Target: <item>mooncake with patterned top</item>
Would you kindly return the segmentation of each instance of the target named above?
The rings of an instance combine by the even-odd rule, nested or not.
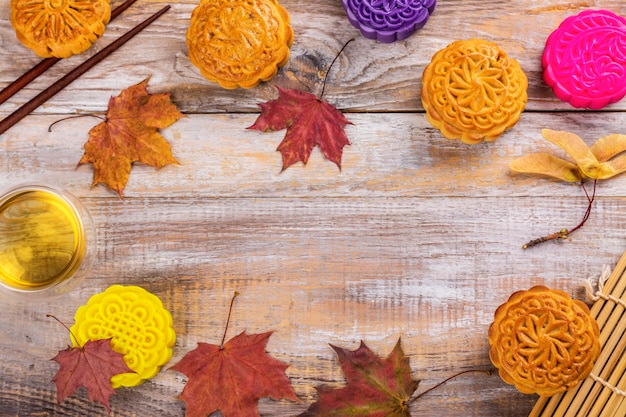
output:
[[[526,105],[528,81],[518,62],[510,57],[494,43],[480,39],[457,40],[436,53],[423,72],[422,101],[428,121],[448,139],[457,139],[469,144],[475,144],[485,141],[492,141],[517,123]]]
[[[538,285],[528,290],[513,293],[508,300],[497,309],[494,315],[494,320],[489,329],[490,358],[504,381],[515,386],[519,391],[529,394],[535,393],[541,396],[550,396],[574,387],[589,375],[601,350],[599,339],[599,326],[590,314],[590,309],[581,301],[572,299],[567,293]]]
[[[86,51],[103,34],[111,16],[110,1],[105,0],[11,0],[11,23],[20,42],[43,58],[66,58]]]
[[[186,38],[190,60],[200,71],[205,78],[227,89],[244,88],[251,88],[274,77],[280,68],[287,63],[294,34],[290,24],[289,13],[275,0],[204,0],[193,10]]]

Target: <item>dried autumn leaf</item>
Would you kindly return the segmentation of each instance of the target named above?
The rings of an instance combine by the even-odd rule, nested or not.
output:
[[[284,170],[295,163],[301,161],[306,165],[313,148],[318,146],[325,158],[335,163],[340,170],[343,147],[350,144],[344,129],[346,124],[352,124],[341,112],[327,102],[310,93],[291,89],[283,89],[278,86],[279,98],[268,102],[259,104],[262,110],[261,114],[249,129],[253,129],[265,132],[287,129],[285,136],[277,150],[281,152]]]
[[[626,171],[626,140],[626,135],[613,134],[600,138],[590,147],[577,135],[571,132],[543,129],[542,134],[546,139],[560,147],[573,159],[574,163],[565,160],[561,158],[544,153],[537,153],[517,158],[510,163],[510,169],[515,172],[544,175],[570,182],[580,182],[588,201],[588,207],[580,223],[571,229],[562,228],[558,231],[530,241],[521,247],[525,249],[549,241],[557,239],[563,240],[583,226],[589,217],[595,197],[596,186],[597,180],[610,178]],[[593,192],[591,196],[587,191],[583,182],[587,179],[593,179]]]
[[[626,151],[626,135],[618,134],[610,134],[599,139],[590,147],[591,151],[600,162],[605,162],[617,155],[625,151]]]
[[[158,131],[171,125],[183,116],[171,102],[169,93],[151,94],[147,92],[148,78],[140,83],[123,90],[119,96],[110,98],[105,121],[92,128],[89,133],[89,138],[84,146],[85,152],[78,165],[89,163],[93,164],[94,172],[92,187],[102,182],[121,196],[130,174],[132,163],[138,162],[160,168],[168,164],[178,163],[171,153],[171,147]]]
[[[543,129],[542,133],[545,138],[558,146],[571,156],[575,164],[560,158],[543,153],[536,153],[516,159],[510,163],[511,170],[516,172],[545,175],[570,182],[581,181],[588,179],[607,179],[626,171],[626,155],[619,155],[626,150],[626,135],[613,134],[601,138],[590,147],[577,135],[570,132]]]
[[[598,179],[604,179],[612,177],[622,173],[626,171],[626,155],[622,155],[602,164],[602,172]]]
[[[561,148],[570,156],[574,159],[574,161],[584,175],[590,178],[596,178],[592,175],[598,170],[599,163],[597,159],[583,140],[577,135],[573,133],[564,131],[556,131],[549,129],[542,129],[542,135],[548,140]]]
[[[569,182],[578,182],[582,179],[580,171],[577,165],[552,155],[545,153],[534,153],[516,159],[510,163],[510,169],[516,172],[543,175]]]
[[[205,417],[219,409],[225,417],[258,416],[257,403],[261,397],[282,398],[298,401],[289,381],[283,371],[289,366],[269,356],[264,350],[272,332],[248,335],[243,332],[228,341],[222,346],[204,343],[199,343],[196,349],[187,353],[178,363],[171,368],[184,374],[189,378],[179,398],[186,402],[186,417]]]
[[[89,341],[82,347],[70,347],[59,352],[53,359],[61,366],[53,379],[57,389],[57,402],[61,402],[67,397],[72,395],[78,387],[82,386],[86,388],[91,401],[100,401],[110,412],[109,399],[115,392],[111,384],[111,377],[118,374],[132,372],[123,359],[124,355],[111,350],[110,338],[93,341]]]
[[[318,387],[319,399],[300,417],[329,416],[347,417],[351,416],[374,417],[410,417],[409,406],[411,397],[417,388],[420,381],[412,379],[409,360],[404,354],[399,340],[390,355],[384,360],[375,355],[363,342],[355,352],[330,345],[337,354],[347,381],[346,387],[339,389]]]

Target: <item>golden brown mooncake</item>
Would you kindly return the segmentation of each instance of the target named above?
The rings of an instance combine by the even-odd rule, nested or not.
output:
[[[46,58],[52,57],[63,58],[86,51],[104,32],[106,25],[109,21],[111,12],[109,0],[11,0],[11,22],[17,37],[24,45],[32,50],[41,57]]]
[[[289,14],[276,0],[201,0],[200,4],[193,10],[186,38],[190,60],[208,80],[219,83],[223,88],[232,89],[241,87],[250,88],[275,76],[279,68],[288,62],[293,36]]]
[[[457,40],[436,53],[423,71],[422,101],[428,121],[448,139],[459,139],[465,143],[474,144],[484,141],[493,141],[505,131],[517,123],[526,105],[528,81],[518,62],[510,58],[494,43],[479,39]]]
[[[494,320],[489,329],[490,359],[499,370],[499,374],[504,381],[515,386],[521,392],[530,394],[535,393],[541,396],[550,396],[572,388],[589,375],[596,360],[600,354],[599,329],[597,322],[591,317],[589,309],[583,302],[571,299],[564,291],[552,290],[544,286],[535,286],[528,290],[516,292],[495,311]]]

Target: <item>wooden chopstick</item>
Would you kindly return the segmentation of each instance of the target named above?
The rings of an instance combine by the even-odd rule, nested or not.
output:
[[[50,68],[60,60],[60,58],[52,57],[44,59],[24,74],[0,91],[0,104],[3,103],[27,85]],[[111,13],[110,21],[112,21],[136,1],[137,0],[127,0],[127,1],[115,8]]]
[[[0,135],[56,94],[76,79],[116,50],[154,21],[170,9],[168,5],[104,48],[68,73],[7,117],[0,122]]]

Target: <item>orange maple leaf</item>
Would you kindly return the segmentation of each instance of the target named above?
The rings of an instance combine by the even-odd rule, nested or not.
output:
[[[123,90],[119,96],[110,98],[105,121],[92,128],[89,132],[89,138],[84,146],[85,152],[78,165],[89,163],[93,164],[94,174],[92,186],[102,183],[118,193],[120,197],[128,180],[133,162],[138,162],[160,168],[168,164],[178,163],[171,153],[171,147],[158,131],[171,125],[183,116],[171,102],[169,93],[148,94],[147,89],[148,78],[140,83]]]
[[[301,91],[277,87],[279,94],[279,98],[268,102],[259,104],[262,110],[261,114],[249,129],[265,132],[287,129],[285,136],[277,150],[281,152],[284,170],[295,163],[301,161],[306,165],[312,150],[315,146],[319,147],[324,157],[333,162],[341,169],[341,162],[343,147],[350,144],[344,129],[346,124],[352,124],[340,111],[327,102],[310,93]]]
[[[177,364],[170,368],[187,375],[189,379],[179,398],[186,402],[186,417],[206,417],[219,409],[225,417],[247,416],[252,417],[259,416],[257,404],[260,397],[282,398],[299,401],[294,392],[284,372],[288,366],[267,354],[264,349],[272,332],[248,335],[242,332],[221,346],[199,342],[196,349],[187,353]]]
[[[109,398],[115,392],[111,384],[111,377],[115,375],[134,371],[129,368],[123,359],[124,355],[113,351],[110,345],[111,338],[93,341],[89,341],[82,347],[70,347],[59,352],[53,359],[61,366],[53,379],[57,389],[57,402],[61,402],[67,397],[72,395],[78,387],[82,386],[86,388],[91,401],[97,400],[104,405],[110,413]]]

